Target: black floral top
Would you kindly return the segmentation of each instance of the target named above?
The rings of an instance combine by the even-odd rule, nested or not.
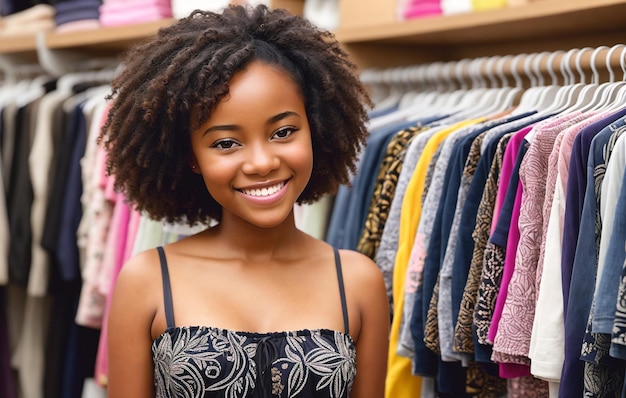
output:
[[[184,397],[257,398],[294,397],[347,398],[356,374],[356,347],[348,332],[348,322],[339,255],[335,248],[335,254],[346,332],[321,329],[265,333],[242,332],[203,326],[175,327],[168,272],[163,249],[158,247],[161,262],[165,300],[165,311],[168,329],[153,342],[152,349],[155,373],[156,398]]]

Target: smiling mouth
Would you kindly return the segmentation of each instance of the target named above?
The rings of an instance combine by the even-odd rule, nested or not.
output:
[[[256,197],[265,197],[273,195],[279,191],[286,185],[284,181],[280,183],[272,186],[262,188],[254,189],[240,189],[241,192],[249,196]]]

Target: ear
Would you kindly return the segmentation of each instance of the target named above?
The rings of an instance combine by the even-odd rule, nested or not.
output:
[[[196,174],[201,174],[201,172],[199,168],[198,163],[194,156],[192,154],[189,159],[189,167],[190,167],[192,172]]]

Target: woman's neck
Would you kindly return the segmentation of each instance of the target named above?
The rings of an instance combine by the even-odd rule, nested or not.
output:
[[[270,261],[276,259],[290,259],[298,253],[301,242],[306,235],[296,227],[293,210],[286,219],[278,225],[271,227],[259,227],[229,213],[223,215],[221,222],[212,229],[213,236],[220,241],[221,246],[239,254],[246,261]]]

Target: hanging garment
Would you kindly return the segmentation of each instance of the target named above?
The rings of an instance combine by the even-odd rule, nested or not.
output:
[[[383,231],[388,214],[391,198],[393,198],[398,177],[401,171],[403,162],[409,145],[414,136],[427,129],[419,126],[403,130],[396,134],[388,144],[375,181],[375,188],[368,209],[367,214],[357,249],[360,252],[371,258],[375,258],[378,245],[380,241],[380,235]]]
[[[510,139],[515,133],[508,133],[499,141],[479,205],[476,214],[476,225],[472,234],[475,245],[472,254],[470,266],[466,284],[463,290],[463,296],[461,300],[454,333],[453,348],[456,352],[474,354],[473,317],[482,270],[485,247],[488,241],[492,222],[493,210],[498,189],[498,183],[505,150]]]

